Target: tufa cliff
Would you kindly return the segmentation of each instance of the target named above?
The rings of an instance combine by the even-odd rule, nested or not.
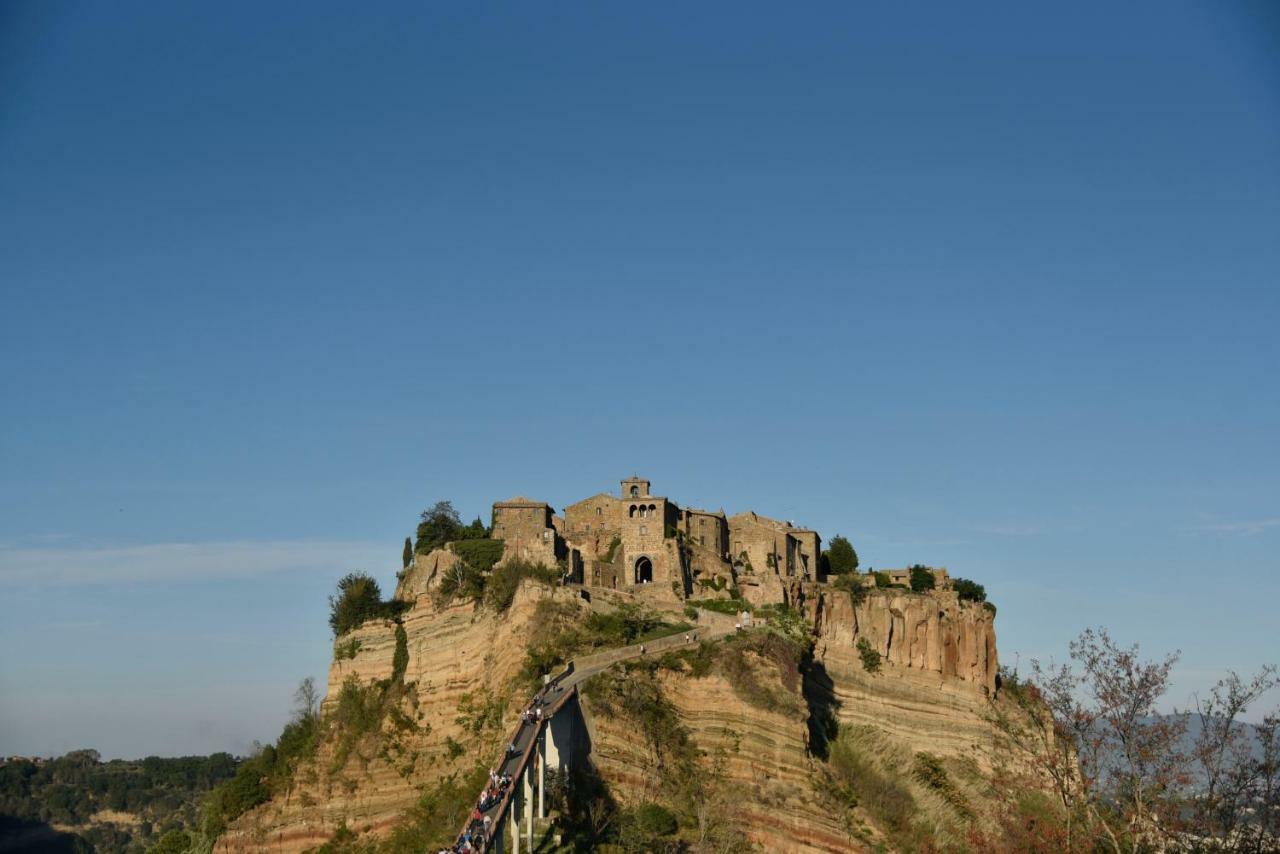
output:
[[[681,662],[621,667],[584,688],[582,707],[590,729],[592,765],[620,806],[694,799],[708,815],[690,817],[696,833],[721,841],[722,850],[846,851],[888,840],[871,814],[828,797],[831,780],[816,743],[845,728],[874,730],[884,742],[989,769],[992,735],[984,709],[994,689],[997,666],[991,613],[943,591],[928,595],[876,591],[855,606],[848,592],[810,583],[800,617],[811,650],[794,643],[792,658],[772,656],[737,637],[707,648],[712,664]],[[523,580],[506,611],[490,611],[471,602],[438,603],[432,593],[451,557],[427,555],[403,578],[396,597],[409,606],[398,620],[370,621],[337,639],[321,716],[328,725],[315,750],[268,801],[235,818],[217,840],[217,850],[298,852],[324,845],[343,829],[361,839],[391,840],[429,792],[446,780],[463,778],[478,764],[492,763],[530,687],[524,673],[532,644],[612,605],[585,601],[578,590]],[[663,777],[663,736],[641,737],[646,728],[628,710],[628,691],[650,687],[669,713],[660,726],[684,733],[695,791],[685,791]],[[351,720],[360,693],[395,681],[373,726]],[[864,638],[883,657],[879,671],[867,672],[857,645]],[[699,611],[695,626],[720,615]],[[397,675],[397,645],[408,655]]]

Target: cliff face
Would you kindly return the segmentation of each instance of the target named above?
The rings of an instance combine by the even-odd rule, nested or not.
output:
[[[219,840],[217,851],[299,851],[325,843],[342,824],[358,833],[384,834],[416,803],[422,791],[452,773],[492,761],[526,696],[512,686],[523,664],[539,600],[551,598],[585,614],[590,607],[572,592],[523,581],[509,610],[495,616],[469,604],[437,609],[431,595],[453,558],[449,553],[432,553],[405,574],[395,596],[413,606],[401,617],[407,660],[392,713],[376,729],[355,739],[325,738],[315,758],[297,771],[286,793],[238,818]],[[925,596],[874,590],[855,608],[847,592],[812,584],[790,591],[790,600],[800,603],[816,640],[806,680],[824,683],[833,715],[843,724],[872,727],[905,750],[968,758],[987,768],[992,735],[984,711],[995,684],[996,656],[992,614],[945,591]],[[814,709],[805,686],[763,658],[746,657],[762,684],[773,685],[779,699],[772,705],[746,702],[724,674],[658,670],[656,677],[678,723],[698,752],[705,799],[719,805],[716,817],[765,850],[836,852],[867,846],[850,835],[848,816],[822,801],[823,764],[812,755],[810,716]],[[592,762],[623,805],[654,799],[658,785],[653,751],[625,715],[605,714],[588,694],[583,703],[592,743]],[[344,684],[368,686],[394,676],[397,642],[396,624],[381,620],[360,627],[337,641],[323,708],[328,721],[342,715]],[[865,669],[856,643],[864,638],[883,656],[882,669],[873,675]]]
[[[397,595],[415,604],[402,618],[408,654],[402,699],[394,704],[399,714],[386,715],[377,729],[355,740],[326,737],[314,758],[296,772],[287,793],[239,817],[219,839],[216,851],[298,851],[324,844],[343,823],[354,832],[382,832],[394,825],[426,788],[454,772],[464,772],[478,762],[491,763],[500,741],[512,725],[517,707],[526,697],[511,697],[511,684],[522,665],[534,610],[543,597],[578,602],[570,593],[525,582],[507,612],[496,615],[478,611],[469,603],[437,610],[427,590],[427,576],[408,573]],[[364,687],[393,675],[397,627],[390,621],[374,621],[346,634],[337,642],[322,710],[328,720],[339,711],[341,691],[349,679]]]
[[[914,748],[942,755],[970,756],[986,768],[992,733],[987,720],[987,700],[994,695],[998,667],[993,614],[979,603],[961,602],[953,592],[939,591],[926,595],[910,595],[891,590],[869,591],[865,601],[854,607],[848,592],[826,588],[806,602],[806,611],[816,625],[815,661],[824,667],[833,684],[836,701],[835,715],[842,723],[873,726]],[[864,638],[883,659],[879,674],[866,671],[856,644]]]

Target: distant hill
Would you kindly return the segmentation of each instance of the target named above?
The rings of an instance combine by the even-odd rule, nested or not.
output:
[[[21,851],[66,852],[112,851],[143,852],[167,832],[195,827],[200,799],[215,786],[233,777],[241,761],[226,753],[188,757],[101,761],[96,750],[78,750],[52,760],[11,759],[0,764],[0,852]]]

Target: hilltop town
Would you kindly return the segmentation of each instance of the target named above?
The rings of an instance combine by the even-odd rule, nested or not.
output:
[[[847,851],[962,840],[970,820],[910,775],[917,754],[960,797],[976,799],[997,761],[987,706],[998,693],[994,613],[976,584],[927,567],[860,573],[851,543],[837,536],[826,545],[813,528],[760,514],[684,507],[634,476],[617,487],[557,509],[546,501],[521,496],[493,503],[490,523],[463,525],[447,501],[424,513],[415,539],[407,540],[394,594],[385,602],[373,577],[356,572],[340,581],[330,620],[336,637],[326,696],[317,711],[292,722],[272,753],[253,758],[212,798],[206,832],[218,851],[303,851],[326,843],[336,850],[562,850],[726,850]],[[858,803],[856,770],[840,759],[869,749],[900,757],[881,772],[898,797],[926,809],[931,829]]]
[[[815,530],[748,511],[728,515],[723,511],[684,507],[669,497],[654,495],[649,479],[634,476],[621,480],[617,495],[602,492],[568,505],[560,516],[549,503],[521,496],[493,503],[491,536],[504,542],[503,561],[516,559],[562,567],[566,581],[584,586],[637,593],[657,602],[665,598],[687,599],[708,589],[713,593],[733,589],[751,605],[793,604],[803,596],[804,582],[826,582],[828,573],[822,562],[822,540]],[[887,570],[892,585],[909,581],[909,569]],[[945,587],[948,579],[945,569],[933,570],[937,587]]]

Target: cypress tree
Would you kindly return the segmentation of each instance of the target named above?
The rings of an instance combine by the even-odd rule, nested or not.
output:
[[[403,568],[408,568],[413,558],[413,548],[411,538],[406,537],[404,543],[402,558],[403,560]]]

